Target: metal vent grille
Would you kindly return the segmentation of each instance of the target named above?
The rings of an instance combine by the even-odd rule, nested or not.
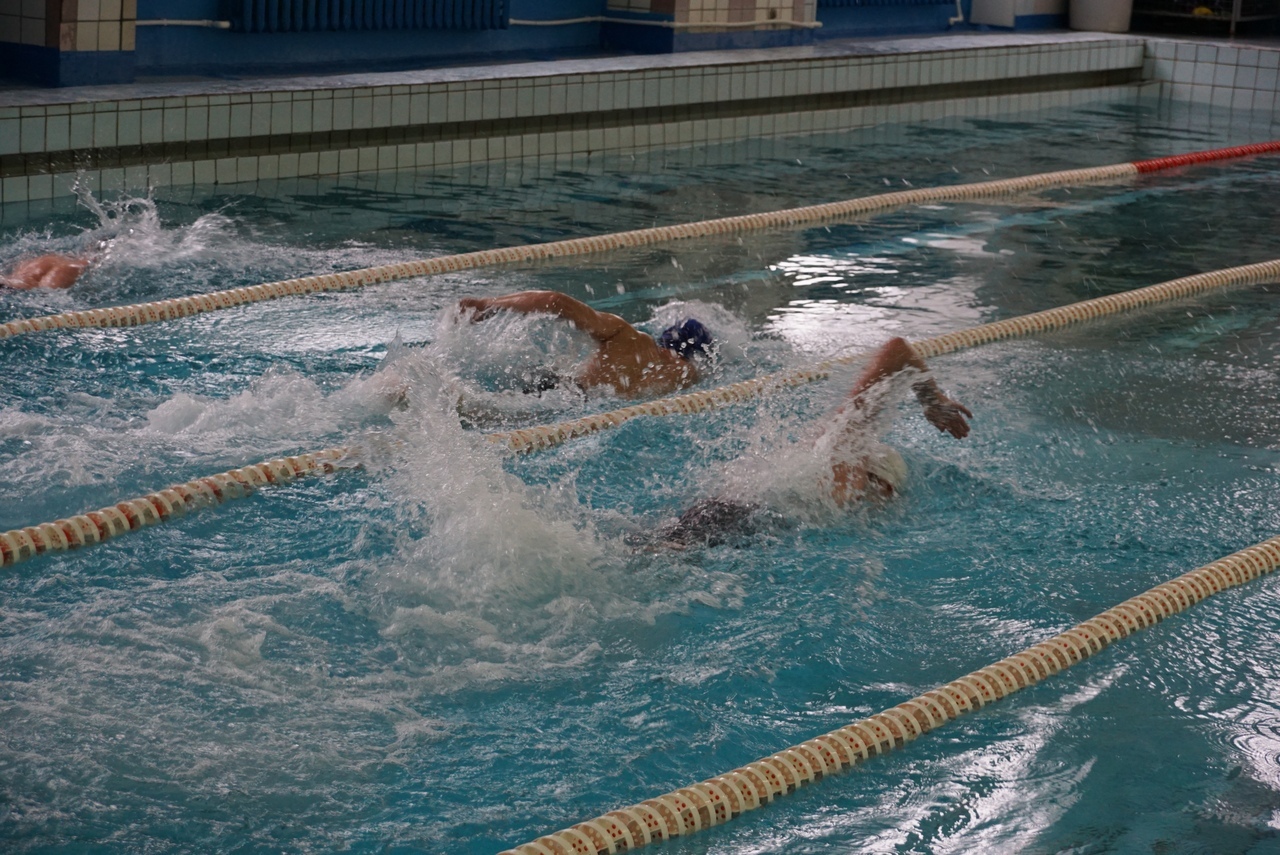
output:
[[[233,0],[229,16],[236,31],[257,33],[434,29],[499,29],[507,27],[509,18],[509,0]]]
[[[817,6],[821,8],[844,7],[899,7],[948,6],[954,5],[954,0],[818,0]]]

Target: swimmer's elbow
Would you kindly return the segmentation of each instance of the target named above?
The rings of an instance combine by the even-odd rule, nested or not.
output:
[[[901,355],[904,361],[909,361],[913,358],[918,358],[918,356],[908,340],[900,336],[896,336],[888,340],[884,346],[885,350],[891,353]]]

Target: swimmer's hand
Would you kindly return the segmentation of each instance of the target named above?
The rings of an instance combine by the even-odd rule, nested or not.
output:
[[[956,401],[942,395],[939,401],[925,407],[924,414],[927,420],[941,431],[948,433],[958,439],[963,438],[969,434],[970,430],[966,417],[971,419],[973,415],[965,406]]]
[[[969,434],[971,428],[965,418],[973,418],[971,411],[962,404],[943,393],[934,381],[928,380],[913,385],[913,390],[924,411],[925,418],[940,431],[948,433],[959,440]]]

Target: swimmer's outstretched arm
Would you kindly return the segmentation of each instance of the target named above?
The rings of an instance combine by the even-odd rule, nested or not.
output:
[[[927,365],[906,340],[896,336],[881,347],[852,388],[849,397],[854,406],[862,407],[867,405],[866,392],[875,385],[909,368],[925,374],[929,370]],[[933,378],[927,376],[912,384],[912,389],[923,409],[926,419],[940,430],[958,438],[966,437],[970,430],[966,417],[972,418],[972,413],[963,405],[943,393]]]
[[[0,276],[0,284],[16,289],[27,290],[38,288],[64,289],[74,284],[90,263],[87,259],[55,254],[50,254],[25,260],[16,265],[7,276]]]
[[[634,331],[633,327],[618,316],[597,311],[584,303],[563,293],[552,291],[523,291],[492,298],[464,298],[458,302],[462,309],[474,311],[472,322],[484,320],[502,309],[525,314],[530,313],[549,314],[563,319],[599,341],[607,341],[626,331]]]

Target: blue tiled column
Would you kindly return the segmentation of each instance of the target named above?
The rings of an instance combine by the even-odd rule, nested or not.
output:
[[[82,3],[78,0],[44,0],[35,4],[21,0],[0,0],[0,75],[50,86],[62,86],[130,82],[134,79],[134,44],[137,0],[99,0]]]

